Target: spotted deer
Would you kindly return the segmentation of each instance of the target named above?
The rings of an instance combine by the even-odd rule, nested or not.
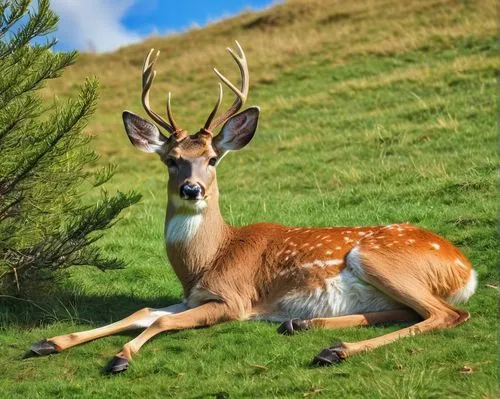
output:
[[[216,69],[215,73],[236,96],[228,111],[217,117],[224,90],[220,82],[218,99],[205,124],[197,133],[190,135],[175,122],[171,109],[171,94],[167,100],[167,120],[150,108],[149,93],[156,73],[153,68],[159,54],[152,49],[145,61],[142,77],[142,103],[148,116],[169,134],[163,135],[156,125],[128,111],[123,112],[124,127],[132,144],[140,150],[157,154],[168,170],[168,200],[165,223],[165,241],[168,258],[183,288],[184,300],[180,304],[158,309],[145,308],[117,322],[100,328],[44,339],[30,348],[33,355],[44,355],[62,351],[85,342],[131,329],[145,329],[138,336],[127,343],[108,365],[108,371],[116,373],[126,370],[131,359],[149,339],[162,332],[208,326],[234,320],[264,320],[282,322],[277,332],[289,334],[313,328],[333,329],[390,322],[416,323],[379,337],[356,342],[343,342],[323,350],[313,358],[313,364],[326,365],[340,362],[352,355],[379,347],[406,336],[455,326],[469,319],[469,313],[455,307],[456,303],[467,301],[477,288],[476,274],[467,258],[450,242],[429,231],[407,224],[364,227],[289,227],[268,222],[241,227],[231,226],[224,221],[219,208],[219,192],[216,176],[217,165],[228,152],[240,150],[250,142],[256,131],[260,111],[258,107],[252,107],[240,112],[248,95],[249,77],[246,56],[237,41],[237,52],[229,49],[241,73],[241,84],[238,88]],[[222,125],[217,135],[215,130]]]

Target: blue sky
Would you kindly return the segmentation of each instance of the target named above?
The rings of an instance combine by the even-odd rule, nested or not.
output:
[[[84,51],[91,49],[99,52],[112,51],[122,46],[137,42],[153,34],[158,34],[162,35],[174,32],[182,32],[195,24],[203,26],[212,21],[237,14],[247,9],[259,10],[278,2],[274,0],[165,0],[51,0],[52,8],[60,17],[58,30],[55,34],[58,40],[55,50],[63,50],[76,49]]]

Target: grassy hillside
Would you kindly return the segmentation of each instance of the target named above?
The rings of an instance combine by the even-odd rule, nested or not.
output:
[[[121,222],[101,241],[105,250],[126,259],[130,265],[124,270],[104,273],[91,269],[73,271],[56,298],[34,305],[4,301],[0,308],[0,370],[0,390],[8,397],[180,397],[185,398],[296,397],[397,397],[401,398],[494,397],[496,386],[496,304],[497,296],[495,216],[495,76],[499,63],[495,52],[496,14],[494,1],[440,0],[394,0],[336,1],[305,0],[288,2],[259,13],[249,13],[177,36],[151,39],[108,55],[82,54],[78,63],[43,92],[48,98],[68,96],[87,75],[96,74],[102,85],[100,107],[88,131],[96,136],[96,148],[106,161],[118,163],[117,174],[108,190],[133,188],[145,196],[141,204],[128,211]],[[272,323],[230,323],[210,328],[160,336],[145,346],[126,374],[111,379],[100,376],[100,369],[133,334],[113,336],[46,358],[19,361],[24,349],[40,338],[98,326],[120,318],[144,306],[165,306],[180,301],[181,289],[168,265],[162,244],[166,191],[166,171],[157,159],[134,150],[123,132],[120,114],[124,108],[143,114],[140,104],[140,72],[144,56],[152,46],[163,51],[157,64],[158,76],[152,94],[153,107],[162,111],[167,90],[172,92],[176,121],[193,132],[202,125],[216,98],[216,79],[210,68],[215,65],[232,79],[238,78],[236,68],[224,49],[236,39],[243,45],[250,63],[251,86],[248,104],[259,104],[263,112],[258,133],[248,149],[225,158],[218,170],[223,212],[228,222],[239,225],[267,220],[290,225],[368,225],[407,221],[435,231],[450,239],[470,257],[481,278],[477,293],[466,306],[472,314],[471,321],[455,329],[406,339],[328,369],[309,368],[310,358],[335,340],[356,341],[393,331],[399,326],[309,332],[289,338],[277,335]],[[472,369],[471,373],[460,372],[465,365]]]

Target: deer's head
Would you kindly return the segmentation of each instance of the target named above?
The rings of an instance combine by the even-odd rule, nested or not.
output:
[[[259,107],[251,107],[239,113],[248,95],[249,83],[249,76],[246,58],[241,46],[236,42],[240,55],[227,48],[238,65],[241,75],[241,87],[237,88],[214,67],[214,72],[235,94],[236,98],[231,107],[220,116],[215,118],[222,100],[223,91],[220,82],[218,99],[203,128],[191,135],[186,131],[178,127],[173,117],[170,104],[171,94],[168,92],[167,107],[168,122],[150,108],[149,92],[156,74],[153,67],[159,53],[152,49],[145,60],[142,77],[142,103],[146,112],[154,122],[166,130],[167,136],[161,133],[156,125],[128,111],[123,112],[123,120],[128,137],[135,147],[145,152],[153,152],[158,154],[162,162],[167,166],[169,177],[168,189],[170,198],[177,207],[200,209],[205,207],[211,196],[217,196],[216,167],[224,155],[229,151],[241,149],[250,142],[257,128],[259,113]],[[213,132],[223,123],[222,128],[217,136]]]

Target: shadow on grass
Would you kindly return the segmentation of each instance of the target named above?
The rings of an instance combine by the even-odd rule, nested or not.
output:
[[[0,297],[0,325],[5,328],[30,328],[49,325],[58,322],[70,322],[76,324],[83,324],[97,327],[119,320],[144,307],[161,308],[180,302],[181,298],[168,296],[152,298],[144,298],[122,295],[109,295],[101,296],[83,295],[61,292],[54,296],[42,298],[33,301],[12,297]]]

